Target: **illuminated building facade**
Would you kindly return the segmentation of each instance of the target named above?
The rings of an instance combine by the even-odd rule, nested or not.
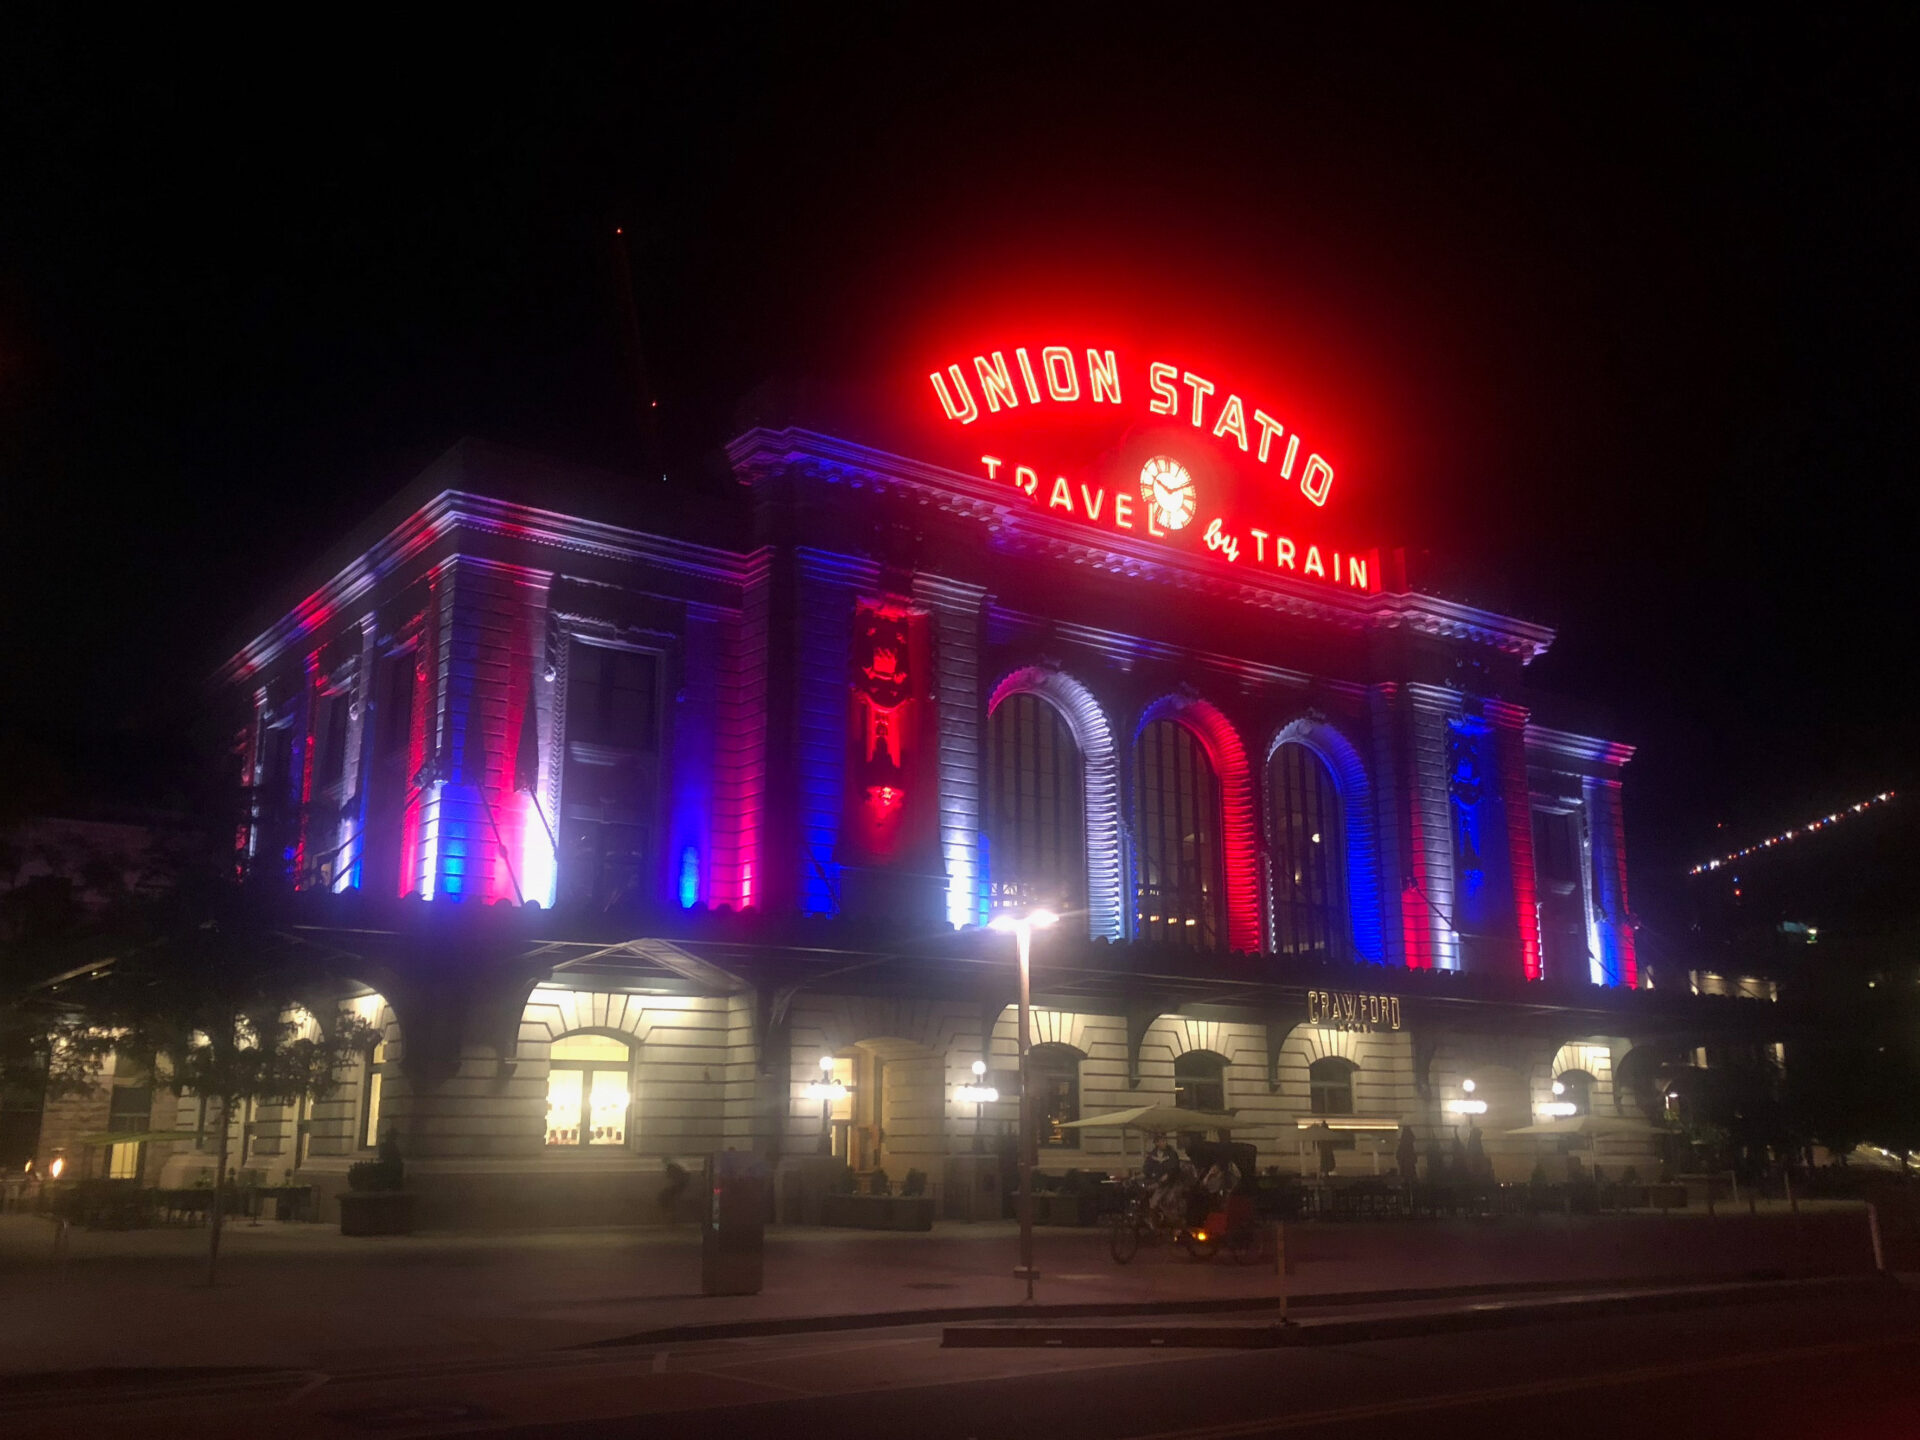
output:
[[[652,1216],[665,1167],[726,1147],[763,1151],[793,1196],[827,1153],[899,1180],[918,1169],[944,1205],[1009,1139],[1017,1091],[1011,943],[983,927],[997,910],[1047,904],[1066,918],[1036,946],[1034,1085],[1045,1169],[1122,1166],[1121,1138],[1064,1122],[1153,1100],[1236,1110],[1267,1164],[1368,1175],[1391,1169],[1398,1126],[1430,1148],[1475,1125],[1499,1178],[1526,1178],[1544,1151],[1511,1131],[1547,1115],[1657,1112],[1663,1075],[1740,1003],[1651,988],[1637,961],[1620,794],[1628,746],[1534,723],[1522,678],[1553,638],[1546,628],[1410,589],[1394,557],[1316,532],[1341,498],[1336,469],[1258,405],[1176,365],[1129,369],[1109,351],[1014,346],[933,372],[934,459],[913,458],[803,428],[750,428],[727,447],[738,492],[706,513],[648,498],[637,484],[467,442],[453,450],[321,565],[298,601],[244,644],[222,673],[252,811],[235,840],[242,867],[292,877],[305,936],[338,965],[343,999],[384,1026],[385,1044],[310,1113],[253,1117],[256,1160],[331,1185],[382,1133],[398,1133],[428,1222],[599,1222]],[[1025,404],[1121,408],[1144,412],[1080,463],[994,424]],[[1600,1141],[1601,1164],[1653,1167],[1648,1141]],[[165,1163],[172,1178],[201,1162],[185,1149]]]

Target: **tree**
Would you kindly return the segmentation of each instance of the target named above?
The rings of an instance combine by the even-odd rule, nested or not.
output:
[[[231,1121],[251,1103],[296,1105],[307,1097],[323,1098],[337,1086],[336,1075],[377,1038],[373,1026],[339,1008],[329,979],[302,942],[275,929],[255,899],[236,889],[216,895],[196,922],[176,908],[173,925],[121,960],[85,993],[87,1019],[123,1053],[150,1068],[176,1096],[191,1091],[219,1108],[217,1171],[210,1215],[207,1284],[216,1280],[226,1200]]]
[[[112,1046],[111,1038],[92,1024],[75,997],[126,937],[120,913],[104,915],[86,908],[70,878],[43,874],[0,891],[0,1089],[23,1091],[44,1101],[91,1089]]]

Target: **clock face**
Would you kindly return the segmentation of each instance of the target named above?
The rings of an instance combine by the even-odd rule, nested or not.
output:
[[[1146,462],[1141,475],[1141,497],[1152,508],[1154,521],[1165,530],[1178,530],[1190,523],[1196,513],[1197,497],[1193,478],[1184,465],[1168,456],[1157,456]]]

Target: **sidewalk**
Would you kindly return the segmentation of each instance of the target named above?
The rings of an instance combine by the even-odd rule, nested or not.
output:
[[[929,1235],[774,1227],[768,1234],[765,1289],[757,1296],[708,1298],[700,1294],[698,1232],[691,1229],[345,1239],[326,1226],[239,1223],[224,1234],[221,1288],[202,1287],[206,1231],[72,1232],[68,1258],[54,1261],[51,1224],[34,1216],[0,1215],[0,1376],[60,1370],[229,1366],[339,1370],[509,1356],[618,1340],[672,1327],[750,1322],[830,1325],[830,1317],[896,1315],[1018,1305],[1025,1288],[1012,1277],[1017,1235],[1012,1224],[942,1225]],[[1355,1298],[1413,1289],[1736,1277],[1760,1271],[1796,1274],[1865,1273],[1873,1262],[1860,1207],[1808,1205],[1801,1216],[1691,1215],[1289,1227],[1290,1295]],[[1036,1231],[1040,1305],[1192,1307],[1260,1303],[1276,1293],[1272,1267],[1191,1263],[1177,1251],[1147,1251],[1126,1268],[1111,1263],[1102,1229]]]

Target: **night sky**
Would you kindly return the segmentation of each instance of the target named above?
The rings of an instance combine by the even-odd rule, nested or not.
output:
[[[1383,541],[1423,550],[1437,589],[1558,626],[1561,638],[1532,672],[1542,715],[1639,745],[1627,792],[1637,901],[1660,924],[1687,863],[1714,852],[1717,822],[1742,839],[1913,778],[1915,607],[1909,597],[1915,403],[1913,22],[1889,13],[1775,26],[1583,7],[1462,30],[1379,10],[1346,24],[1301,17],[1254,30],[1173,6],[1137,28],[1107,12],[938,33],[889,21],[762,16],[714,32],[605,31],[556,45],[531,35],[75,33],[14,15],[0,54],[0,492],[5,494],[2,784],[49,804],[170,800],[207,676],[250,613],[448,443],[471,433],[637,474],[645,467],[614,282],[613,227],[623,226],[668,473],[657,503],[724,485],[714,457],[739,399],[774,377],[861,378],[900,363],[906,339],[979,303],[1061,293],[1255,346],[1332,434]]]

